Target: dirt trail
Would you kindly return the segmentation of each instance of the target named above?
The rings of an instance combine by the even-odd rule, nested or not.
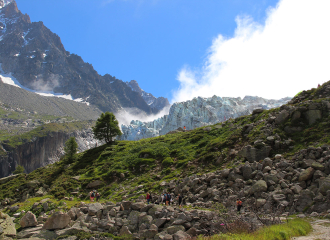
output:
[[[311,222],[312,228],[313,226],[313,230],[309,235],[305,236],[297,237],[292,238],[292,240],[330,240],[330,220],[326,219],[318,219],[316,220]]]

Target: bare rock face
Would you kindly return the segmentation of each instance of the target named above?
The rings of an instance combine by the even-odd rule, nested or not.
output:
[[[21,227],[24,228],[29,227],[33,227],[37,225],[38,224],[36,216],[31,212],[29,211],[21,218],[20,223]]]
[[[236,118],[243,115],[251,114],[256,108],[263,109],[268,109],[281,106],[291,99],[287,98],[278,100],[269,100],[257,97],[246,96],[243,99],[239,98],[230,98],[214,96],[210,98],[204,98],[200,97],[184,102],[174,103],[169,110],[169,114],[151,122],[143,122],[136,120],[131,121],[130,125],[122,125],[122,130],[123,134],[121,137],[122,140],[136,140],[153,137],[166,134],[179,128],[186,127],[186,130],[190,130],[195,128],[218,123],[229,119],[230,118]],[[255,115],[261,112],[263,111],[255,111]]]
[[[67,227],[71,220],[71,217],[66,213],[60,211],[55,213],[50,217],[48,218],[43,227],[43,229],[50,230],[62,229],[66,227]]]

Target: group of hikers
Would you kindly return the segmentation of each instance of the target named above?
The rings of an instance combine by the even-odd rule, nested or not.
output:
[[[161,198],[160,202],[156,201],[155,200],[155,204],[163,204],[167,206],[174,205],[174,199],[170,193],[169,192],[161,194]],[[96,202],[98,202],[101,196],[100,197],[100,193],[95,190],[94,190],[89,193],[91,203],[92,202],[94,202],[94,198],[96,198]],[[237,199],[236,204],[237,208],[237,212],[240,213],[242,206],[243,205],[241,200],[239,199]],[[178,202],[179,207],[181,208],[183,203],[183,198],[180,193],[176,198],[176,199]],[[146,196],[147,204],[148,204],[152,201],[152,197],[150,193],[148,192]]]
[[[174,203],[174,199],[170,193],[168,191],[167,193],[163,193],[161,196],[160,202],[156,201],[155,200],[155,204],[163,204],[167,206],[175,204]],[[179,206],[182,207],[183,199],[183,198],[179,193],[178,196],[176,198],[177,201]],[[152,197],[150,193],[147,193],[146,198],[148,204],[152,201]]]
[[[96,198],[96,202],[98,202],[101,196],[100,197],[100,193],[95,190],[91,191],[89,194],[91,203],[92,202],[94,202],[94,198]]]

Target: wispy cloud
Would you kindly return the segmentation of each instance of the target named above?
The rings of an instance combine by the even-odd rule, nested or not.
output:
[[[193,70],[188,66],[184,66],[180,71],[177,78],[181,86],[174,92],[172,102],[188,100],[198,96],[207,97],[214,95],[235,97],[249,95],[256,95],[267,98],[279,98],[294,95],[301,90],[316,87],[318,83],[322,83],[330,79],[330,34],[328,30],[330,26],[330,15],[328,11],[330,7],[330,0],[281,0],[275,8],[268,9],[266,23],[262,25],[253,21],[250,16],[240,16],[236,17],[237,26],[234,36],[230,38],[226,38],[220,34],[214,39],[202,68]]]
[[[131,124],[129,123],[133,120],[139,120],[143,122],[149,122],[164,116],[165,115],[169,114],[170,106],[168,106],[161,110],[159,113],[155,114],[151,114],[149,115],[147,114],[143,111],[139,109],[135,108],[124,108],[119,111],[115,113],[115,115],[118,121],[120,126],[123,124],[126,125]]]

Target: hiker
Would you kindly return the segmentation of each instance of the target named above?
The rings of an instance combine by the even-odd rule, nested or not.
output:
[[[186,127],[184,125],[184,131],[186,131]]]
[[[146,196],[147,202],[149,204],[151,200],[151,196],[148,192]]]
[[[169,205],[171,200],[171,196],[169,192],[168,192],[166,196],[166,205],[168,206]]]
[[[182,206],[182,197],[179,193],[177,199],[178,201],[180,209]]]
[[[96,194],[96,202],[98,202],[100,198],[100,193],[98,191]]]
[[[242,207],[242,201],[238,199],[237,198],[236,206],[237,204],[237,210],[239,214]]]
[[[95,193],[96,190],[94,190],[90,192],[90,201],[93,202],[94,201]]]
[[[320,87],[320,84],[318,84],[318,87]]]

